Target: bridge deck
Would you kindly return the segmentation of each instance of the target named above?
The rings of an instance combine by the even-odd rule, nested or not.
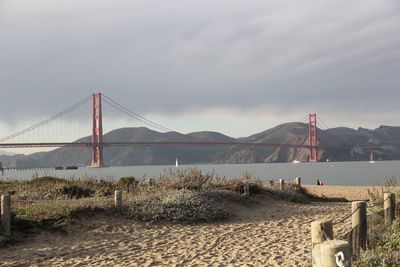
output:
[[[306,144],[281,144],[261,143],[239,142],[103,142],[103,147],[120,146],[136,146],[149,147],[147,146],[156,147],[163,147],[194,146],[203,146],[207,147],[218,146],[222,146],[253,147],[277,147],[300,148],[305,148],[309,149],[311,146]],[[86,147],[91,148],[94,144],[90,142],[74,142],[70,143],[63,142],[59,143],[0,143],[0,149],[11,148],[24,148],[59,147]],[[314,146],[312,147],[319,148],[319,146]]]

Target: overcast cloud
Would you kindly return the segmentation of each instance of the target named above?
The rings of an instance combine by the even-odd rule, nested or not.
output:
[[[143,115],[179,131],[214,130],[237,136],[243,136],[288,121],[300,119],[310,112],[318,112],[330,126],[377,127],[381,124],[400,125],[400,2],[396,0],[311,0],[299,1],[173,0],[113,1],[85,0],[38,0],[34,1],[0,0],[0,89],[1,97],[0,112],[0,137],[19,127],[52,115],[95,91],[100,91]]]

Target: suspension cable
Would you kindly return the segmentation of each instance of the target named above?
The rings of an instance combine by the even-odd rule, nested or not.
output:
[[[329,129],[330,128],[321,117],[322,116],[318,116],[318,120],[321,122],[322,126],[326,128],[327,129]]]
[[[23,134],[31,131],[46,124],[59,118],[76,109],[81,106],[87,102],[91,99],[91,96],[88,96],[72,106],[60,112],[55,115],[32,126],[17,132],[13,134],[0,139],[0,142],[4,142],[16,137],[17,137]]]
[[[122,112],[130,117],[140,121],[152,127],[162,131],[169,132],[176,132],[176,131],[159,124],[147,119],[144,117],[136,113],[122,105],[108,97],[103,94],[103,100],[108,104]]]
[[[308,124],[308,116],[307,114],[304,118],[303,116],[303,119],[299,120],[299,122],[306,123],[307,122]]]

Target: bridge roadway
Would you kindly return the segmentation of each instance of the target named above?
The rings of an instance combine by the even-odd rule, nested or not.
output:
[[[215,146],[222,147],[226,146],[227,147],[233,146],[240,147],[275,147],[298,148],[305,148],[310,149],[310,146],[306,144],[278,144],[262,143],[240,142],[103,142],[103,147],[122,146],[152,147],[169,147],[188,146],[186,147],[195,146],[200,146],[211,147]],[[0,149],[15,148],[30,148],[69,147],[87,147],[89,148],[93,146],[93,143],[89,142],[74,142],[70,143],[66,142],[62,142],[58,143],[0,143]],[[322,148],[319,146],[314,146],[317,148]]]

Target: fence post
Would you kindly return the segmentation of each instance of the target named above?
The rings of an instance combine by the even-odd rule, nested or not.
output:
[[[280,190],[284,190],[285,185],[284,180],[285,179],[279,179],[280,189]]]
[[[352,255],[358,255],[360,248],[364,250],[366,249],[367,241],[367,216],[366,201],[356,201],[352,203],[352,220],[351,241]]]
[[[301,178],[299,177],[295,177],[294,180],[294,184],[295,182],[296,186],[300,188],[301,186]]]
[[[387,224],[391,225],[395,217],[395,194],[393,193],[385,193],[384,196],[384,218],[385,224]]]
[[[1,198],[1,222],[2,228],[5,234],[7,235],[11,235],[11,196],[9,195],[2,195]]]
[[[350,246],[349,242],[341,240],[329,240],[322,243],[320,247],[321,251],[321,267],[336,267],[338,266],[343,267],[351,265],[351,255]]]
[[[120,209],[122,205],[122,191],[118,190],[116,190],[115,193],[115,207],[118,209]]]
[[[312,248],[312,262],[313,266],[322,266],[321,259],[321,252],[320,247],[323,242],[327,240],[332,240],[333,238],[333,227],[332,220],[328,219],[324,219],[326,220],[318,220],[311,223]]]
[[[243,187],[243,196],[244,196],[248,197],[250,194],[250,188],[249,183],[245,183]]]

